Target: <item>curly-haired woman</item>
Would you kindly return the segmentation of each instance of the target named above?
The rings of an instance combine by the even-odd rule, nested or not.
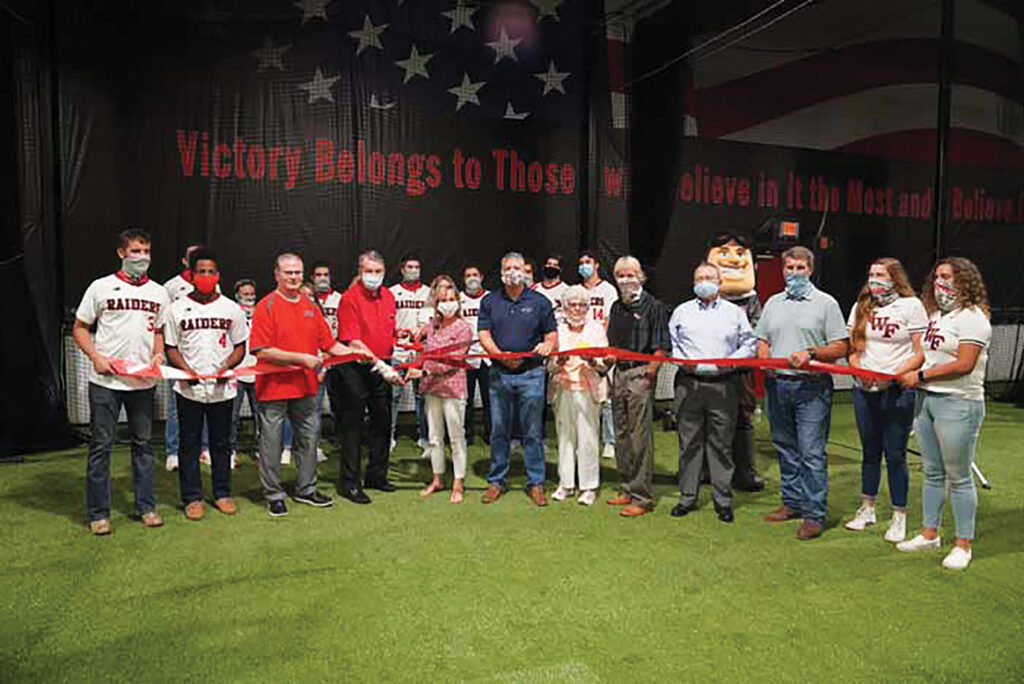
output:
[[[899,381],[906,387],[923,389],[914,424],[924,460],[923,509],[923,526],[918,536],[897,545],[898,550],[908,552],[938,550],[941,546],[939,527],[948,486],[955,524],[954,547],[941,564],[948,569],[963,570],[971,561],[977,499],[971,468],[978,436],[984,416],[984,376],[991,330],[986,289],[978,268],[966,258],[948,258],[939,261],[929,274],[922,292],[922,301],[930,317],[924,340],[925,363],[922,369],[904,374]]]
[[[846,529],[858,531],[875,524],[875,501],[882,476],[882,454],[885,453],[885,468],[889,483],[889,501],[892,506],[892,520],[885,534],[886,541],[900,542],[907,538],[907,441],[914,418],[914,400],[916,392],[895,382],[876,382],[858,379],[853,391],[853,411],[856,416],[863,458],[860,469],[861,503],[856,515],[846,525]],[[868,269],[868,280],[861,289],[847,322],[850,329],[851,349],[849,359],[851,366],[898,376],[918,369],[925,360],[920,338],[928,326],[928,315],[914,292],[903,266],[897,259],[883,258],[874,261]]]

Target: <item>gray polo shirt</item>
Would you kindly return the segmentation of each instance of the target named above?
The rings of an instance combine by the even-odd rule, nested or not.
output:
[[[766,303],[755,330],[756,336],[770,345],[772,357],[787,357],[794,352],[822,346],[840,340],[848,338],[849,334],[837,301],[830,295],[814,287],[805,298],[794,298],[783,292],[773,295]]]

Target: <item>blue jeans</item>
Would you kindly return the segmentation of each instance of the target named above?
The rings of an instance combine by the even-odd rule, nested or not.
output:
[[[517,409],[523,435],[525,464],[527,473],[527,487],[543,485],[545,480],[545,464],[543,448],[543,414],[545,403],[544,387],[545,371],[542,365],[518,374],[502,372],[495,363],[490,372],[491,430],[491,468],[487,477],[488,483],[506,488],[509,468],[510,443],[514,414]]]
[[[978,437],[985,412],[984,400],[973,400],[923,391],[914,423],[924,462],[924,479],[922,495],[924,526],[938,529],[940,525],[948,485],[955,523],[956,538],[968,540],[974,539],[977,496],[971,469]]]
[[[766,381],[766,401],[771,428],[772,443],[779,456],[782,503],[807,520],[823,524],[826,517],[828,485],[827,459],[825,449],[830,427],[832,394],[832,381],[829,375],[808,377],[778,376]]]
[[[90,522],[110,517],[110,465],[111,453],[116,440],[118,418],[122,404],[125,409],[130,430],[135,512],[139,516],[155,509],[153,451],[150,442],[155,388],[130,391],[112,390],[90,382],[89,393],[91,421],[91,434],[87,464],[86,518]]]
[[[877,497],[881,476],[881,463],[884,452],[891,505],[896,508],[905,508],[907,504],[908,474],[906,450],[910,429],[913,421],[916,392],[893,383],[888,388],[878,391],[866,391],[858,387],[853,389],[853,405],[862,448],[862,495],[873,498]]]

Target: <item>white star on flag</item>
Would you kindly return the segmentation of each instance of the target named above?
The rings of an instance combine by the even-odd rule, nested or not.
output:
[[[366,47],[372,47],[383,50],[383,46],[379,38],[380,34],[384,32],[389,24],[373,25],[368,14],[364,18],[363,28],[359,30],[349,32],[348,35],[358,40],[359,44],[356,50],[357,57]]]
[[[293,6],[303,10],[303,17],[300,23],[303,25],[308,21],[315,18],[321,18],[325,21],[329,20],[325,9],[331,0],[297,0]]]
[[[319,67],[317,67],[312,81],[305,83],[298,84],[297,88],[307,91],[309,94],[308,104],[313,104],[322,98],[334,104],[334,98],[331,89],[336,82],[340,79],[340,75],[328,78],[324,77]]]
[[[395,62],[396,66],[402,68],[405,72],[403,83],[406,83],[413,78],[418,75],[429,80],[430,76],[426,68],[427,63],[433,58],[434,54],[420,54],[414,44],[411,48],[410,56],[406,59]]]
[[[495,51],[494,65],[496,65],[504,58],[510,58],[513,62],[517,62],[518,58],[515,52],[515,47],[522,43],[522,38],[511,39],[503,25],[500,30],[500,35],[498,41],[487,42],[486,45]]]
[[[510,100],[507,104],[503,118],[510,120],[524,120],[529,116],[529,112],[515,112],[515,111]]]
[[[558,8],[565,0],[531,0],[531,3],[537,7],[538,11],[538,22],[542,21],[545,17],[552,17],[556,21],[561,21],[558,12]]]
[[[477,11],[478,7],[465,5],[463,0],[457,0],[456,6],[450,10],[440,13],[451,20],[450,33],[454,33],[459,28],[464,26],[472,30],[476,28],[472,20],[472,15]]]
[[[259,73],[272,68],[279,70],[284,70],[282,59],[283,53],[291,48],[291,45],[275,46],[271,38],[268,36],[264,39],[262,47],[250,52],[258,61],[257,70]]]
[[[464,73],[462,81],[460,85],[450,88],[447,92],[457,96],[456,111],[459,111],[467,102],[475,104],[479,106],[480,102],[477,93],[480,89],[486,85],[485,81],[478,82],[474,83],[470,81],[468,74]]]
[[[369,105],[371,109],[385,110],[383,111],[389,110],[397,106],[397,102],[381,103],[377,95],[378,94],[371,94],[371,100]]]
[[[542,96],[546,95],[550,92],[556,90],[563,94],[567,93],[562,82],[572,74],[569,72],[557,72],[555,64],[552,59],[549,63],[547,72],[533,74],[544,83],[544,88]]]

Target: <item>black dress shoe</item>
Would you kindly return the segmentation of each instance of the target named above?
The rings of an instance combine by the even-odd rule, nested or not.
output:
[[[387,479],[377,482],[372,482],[368,481],[364,483],[364,489],[370,489],[377,490],[382,492],[389,493],[397,491],[397,487]]]
[[[732,523],[734,520],[734,515],[732,507],[720,506],[715,503],[715,510],[719,520],[725,523]]]
[[[353,486],[349,487],[344,487],[340,488],[339,493],[343,498],[347,499],[356,504],[370,504],[372,501],[368,495],[363,490],[357,486]]]
[[[695,510],[696,510],[696,506],[691,505],[687,506],[681,503],[677,503],[670,512],[673,517],[682,517]]]
[[[734,490],[753,493],[764,491],[765,487],[765,481],[752,470],[748,475],[734,478],[732,484]]]

